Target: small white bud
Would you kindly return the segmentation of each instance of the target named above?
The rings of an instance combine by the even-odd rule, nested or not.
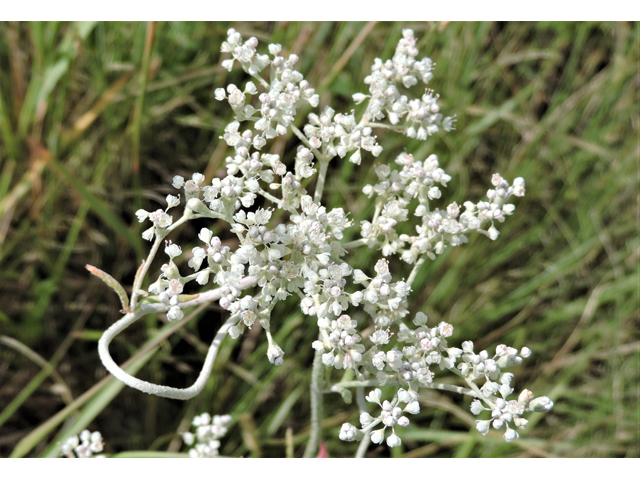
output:
[[[487,435],[490,429],[490,420],[476,420],[476,429],[483,435]]]
[[[361,104],[368,96],[361,93],[355,93],[357,94],[353,94],[352,97],[354,101],[357,105]]]
[[[506,432],[503,437],[507,442],[511,442],[519,438],[519,434],[514,430],[510,428],[507,425]]]
[[[420,406],[418,401],[412,401],[405,407],[403,411],[409,413],[414,414],[418,414],[420,411]]]
[[[384,428],[382,429],[373,431],[371,434],[370,438],[372,442],[376,444],[380,444],[383,442],[384,438]]]
[[[183,187],[184,183],[184,178],[181,176],[177,175],[173,177],[172,186],[177,189],[179,189]]]
[[[387,438],[386,442],[388,446],[392,448],[395,447],[399,446],[402,444],[401,439],[395,434],[393,434],[388,437]]]

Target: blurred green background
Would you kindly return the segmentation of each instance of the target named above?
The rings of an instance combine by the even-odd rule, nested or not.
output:
[[[424,157],[435,152],[452,179],[440,202],[482,199],[494,172],[527,179],[527,193],[495,242],[479,236],[422,267],[412,299],[412,312],[425,311],[432,322],[449,321],[456,328],[452,345],[468,339],[491,351],[499,344],[530,347],[534,354],[516,369],[516,391],[526,387],[557,402],[550,414],[534,416],[519,440],[507,445],[499,434],[482,438],[475,430],[468,399],[431,390],[421,393],[422,410],[402,436],[402,447],[371,446],[369,457],[636,457],[640,455],[638,263],[640,29],[637,23],[184,23],[10,23],[0,25],[0,456],[56,456],[58,442],[86,427],[103,432],[109,454],[134,450],[133,456],[170,455],[185,451],[176,432],[186,430],[195,413],[232,414],[235,422],[220,451],[228,456],[301,456],[308,434],[310,369],[317,326],[288,303],[278,306],[272,322],[276,339],[285,351],[285,364],[275,369],[267,362],[264,334],[256,327],[236,341],[226,340],[206,391],[186,403],[149,396],[110,380],[98,358],[96,343],[102,331],[119,317],[119,298],[85,270],[85,263],[101,268],[129,287],[146,248],[134,211],[162,208],[173,176],[202,172],[209,178],[222,173],[228,148],[219,138],[232,115],[228,104],[214,100],[214,88],[247,80],[241,71],[227,72],[220,67],[220,45],[231,25],[246,37],[256,36],[264,49],[271,41],[300,56],[299,69],[321,95],[321,105],[349,112],[352,92],[369,92],[363,82],[375,57],[390,59],[403,28],[414,28],[421,54],[436,61],[435,77],[428,86],[441,95],[441,112],[457,115],[456,131],[420,142],[383,131],[376,132],[385,151],[378,160],[390,161],[404,149]],[[119,363],[134,355],[139,375],[154,382],[186,387],[196,378],[206,348],[222,319],[220,310],[211,305],[169,338],[163,318],[148,318],[119,337],[112,349]],[[346,206],[357,224],[372,214],[370,202],[360,194],[362,186],[373,181],[372,158],[365,156],[361,167],[337,161],[330,171],[325,198],[328,207]],[[330,393],[325,396],[323,440],[331,457],[352,456],[358,446],[337,440],[342,422],[357,423],[357,409]],[[269,148],[291,162],[297,140],[279,137]],[[173,238],[185,248],[203,224],[195,222]],[[371,267],[371,254],[361,250],[351,264]],[[395,260],[391,268],[400,276],[408,274],[407,266]],[[153,341],[158,350],[139,350]],[[159,264],[152,267],[149,278],[157,277]],[[457,380],[438,373],[439,382]],[[212,226],[226,239],[222,224]],[[307,112],[296,119],[302,127]]]

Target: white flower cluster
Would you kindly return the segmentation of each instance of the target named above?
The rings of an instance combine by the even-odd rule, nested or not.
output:
[[[519,438],[519,433],[510,427],[511,421],[517,428],[523,429],[529,422],[521,416],[526,412],[548,412],[555,404],[546,396],[534,398],[532,392],[526,389],[522,391],[516,400],[505,400],[508,393],[504,393],[505,390],[514,390],[507,388],[501,388],[500,393],[503,398],[498,398],[490,408],[485,407],[482,401],[477,399],[472,402],[471,407],[471,411],[474,415],[478,415],[484,411],[490,411],[492,419],[488,420],[476,420],[476,429],[485,436],[490,431],[491,426],[496,430],[500,430],[504,425],[505,431],[503,437],[508,443]]]
[[[322,150],[323,155],[344,157],[351,152],[355,152],[348,159],[353,163],[360,165],[362,157],[362,150],[371,152],[373,156],[378,157],[383,150],[372,134],[372,128],[356,122],[354,114],[336,114],[334,109],[326,107],[321,115],[317,115],[313,113],[309,115],[309,122],[303,129],[313,149]]]
[[[266,330],[268,360],[275,365],[283,364],[285,352],[273,340],[271,313],[278,301],[299,296],[301,312],[316,319],[320,334],[312,346],[326,367],[352,370],[358,380],[400,387],[393,400],[380,403],[380,389],[375,390],[366,398],[383,409],[379,416],[361,415],[362,430],[345,423],[339,438],[356,441],[369,431],[375,444],[383,442],[385,429],[390,426],[389,447],[402,443],[393,428],[410,423],[404,413],[418,414],[417,390],[434,387],[435,368],[452,371],[466,380],[473,394],[492,411],[494,429],[507,425],[507,440],[515,438],[507,423],[523,426],[522,413],[531,409],[530,402],[509,400],[513,375],[502,371],[531,354],[525,347],[520,351],[501,345],[492,359],[485,351],[475,355],[472,342],[464,342],[461,349],[448,346],[447,340],[453,333],[453,326],[445,322],[428,328],[426,314],[415,314],[412,329],[403,322],[409,313],[409,294],[418,267],[427,259],[434,259],[448,247],[466,243],[471,232],[480,232],[494,240],[499,236],[496,226],[515,211],[508,199],[525,195],[524,180],[516,177],[512,185],[498,174],[493,174],[485,202],[464,202],[464,213],[455,201],[442,210],[432,206],[452,178],[442,169],[436,154],[419,160],[404,151],[393,164],[376,164],[377,184],[364,186],[363,193],[375,201],[374,217],[361,223],[359,239],[344,243],[344,232],[354,224],[342,208],[327,209],[321,202],[328,163],[335,157],[349,157],[350,162],[361,164],[364,150],[376,158],[383,152],[372,131],[381,124],[371,122],[388,117],[393,129],[422,140],[440,130],[451,130],[452,118],[440,115],[436,96],[430,90],[416,100],[399,92],[432,78],[433,63],[427,57],[419,61],[413,32],[406,29],[391,61],[377,59],[366,81],[371,95],[354,94],[357,104],[369,100],[361,120],[326,107],[321,113],[312,113],[301,132],[292,122],[304,102],[316,108],[319,98],[295,67],[297,56],[280,57],[280,45],[269,45],[270,56],[257,53],[258,41],[253,37],[243,43],[241,35],[231,28],[221,50],[233,56],[222,64],[230,70],[236,60],[252,78],[243,88],[233,85],[215,91],[217,100],[227,99],[236,117],[225,129],[223,138],[234,151],[226,160],[227,176],[207,183],[203,174],[195,173],[189,181],[177,175],[171,184],[182,191],[180,196],[167,196],[167,210],[136,212],[141,222],[148,219],[154,224],[142,237],[158,242],[179,225],[196,217],[227,221],[239,244],[234,250],[207,228],[200,229],[199,245],[191,248],[187,264],[193,273],[182,276],[178,267],[183,251],[180,246],[167,241],[164,251],[170,258],[143,301],[163,303],[169,320],[181,320],[185,286],[193,281],[202,286],[216,284],[220,306],[230,313],[229,336],[236,338],[257,321]],[[195,456],[217,455],[218,439],[228,427],[228,416],[212,418],[206,414],[196,418],[198,444],[192,450]],[[394,279],[388,258],[371,260],[372,272],[352,267],[348,251],[355,246],[367,246],[372,257],[378,249],[384,257],[396,256],[415,267],[408,278]],[[261,152],[269,140],[291,130],[302,143],[290,158]],[[176,222],[166,211],[179,205],[181,196],[185,199],[184,215]],[[306,191],[307,178],[318,175],[314,197]],[[417,235],[406,235],[406,223],[413,221]],[[185,433],[185,442],[192,444],[195,436]],[[486,434],[486,424],[479,420],[478,429]],[[475,401],[472,408],[478,414],[482,410]],[[385,426],[378,431],[372,428],[381,423]],[[481,389],[474,383],[484,379]],[[274,209],[280,210],[275,223]]]
[[[191,432],[186,432],[182,434],[183,440],[185,444],[192,447],[189,451],[189,456],[193,458],[210,458],[219,457],[220,439],[226,435],[231,422],[231,415],[215,415],[212,417],[207,412],[193,418],[192,425],[195,429],[195,434]]]
[[[437,156],[432,154],[424,161],[416,161],[411,154],[403,153],[396,158],[396,163],[402,166],[401,171],[393,170],[387,165],[380,165],[375,168],[379,181],[376,185],[366,185],[362,191],[370,198],[376,195],[377,205],[382,206],[372,222],[363,221],[361,225],[361,235],[371,249],[380,245],[384,256],[400,253],[402,259],[408,263],[413,264],[424,254],[433,259],[449,246],[456,246],[468,242],[467,234],[473,231],[485,234],[495,241],[499,234],[494,222],[505,222],[505,216],[511,215],[515,209],[515,205],[504,203],[512,196],[525,196],[524,178],[516,178],[512,186],[498,174],[492,175],[492,183],[497,188],[488,190],[487,199],[476,204],[469,201],[464,202],[465,211],[461,213],[460,208],[456,202],[451,203],[445,210],[435,209],[431,210],[429,202],[440,198],[442,194],[437,184],[446,187],[451,178],[439,165]],[[396,225],[407,220],[409,213],[408,207],[414,198],[419,202],[413,211],[414,215],[421,218],[421,223],[416,226],[417,236],[396,233]],[[482,229],[490,222],[488,230]],[[385,238],[380,242],[380,235]]]
[[[401,125],[400,130],[409,137],[423,140],[439,131],[439,125],[446,131],[451,131],[455,117],[444,117],[439,113],[438,96],[431,90],[427,90],[421,98],[411,99],[407,96],[400,93],[399,86],[409,88],[415,85],[420,81],[426,84],[433,78],[432,70],[435,64],[427,57],[417,62],[418,51],[413,31],[406,28],[403,32],[403,37],[398,44],[394,57],[390,60],[384,61],[376,59],[372,67],[370,75],[365,78],[365,83],[369,85],[370,96],[359,93],[352,96],[357,103],[363,102],[368,96],[370,99],[364,116],[369,119],[378,120],[388,117],[392,125]]]
[[[371,392],[365,398],[368,402],[377,404],[381,409],[381,414],[374,418],[368,412],[362,412],[360,416],[361,430],[349,423],[344,423],[341,428],[339,438],[344,441],[354,441],[362,439],[365,433],[370,433],[372,443],[381,444],[385,439],[386,428],[390,428],[392,433],[386,437],[386,442],[389,447],[401,446],[402,442],[395,430],[395,426],[406,427],[411,423],[404,413],[417,414],[421,411],[418,399],[418,394],[412,390],[399,389],[391,402],[387,400],[381,402],[382,392],[377,388]],[[384,425],[380,429],[372,430],[380,424]],[[406,405],[401,408],[401,404]]]
[[[103,439],[101,434],[99,431],[91,432],[88,430],[83,430],[80,435],[71,437],[63,442],[61,448],[61,454],[63,457],[76,458],[95,458],[104,457],[104,455],[96,455],[103,451],[104,445]]]

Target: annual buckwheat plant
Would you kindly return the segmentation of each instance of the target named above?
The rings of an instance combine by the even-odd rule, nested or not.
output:
[[[401,446],[403,429],[420,410],[420,390],[439,389],[471,396],[477,430],[485,436],[492,428],[500,431],[508,443],[518,438],[528,413],[550,411],[553,402],[526,389],[514,392],[514,375],[508,371],[532,354],[528,347],[502,345],[478,352],[471,340],[450,346],[454,326],[445,322],[433,324],[423,312],[409,312],[409,299],[421,264],[467,242],[476,232],[497,241],[500,226],[515,210],[514,200],[525,195],[525,180],[493,174],[484,200],[441,203],[442,190],[451,179],[434,153],[425,157],[402,151],[395,159],[386,158],[374,132],[382,128],[419,141],[453,129],[455,117],[441,114],[438,95],[424,87],[433,77],[434,63],[428,58],[419,59],[413,30],[404,30],[391,60],[376,59],[365,80],[369,93],[354,93],[353,100],[364,112],[358,117],[352,112],[340,113],[329,107],[319,109],[319,96],[296,68],[299,56],[281,56],[281,45],[273,44],[260,54],[256,37],[245,40],[232,28],[220,49],[230,57],[221,64],[228,70],[241,67],[251,80],[215,90],[215,99],[228,103],[236,119],[225,127],[223,139],[230,148],[225,177],[207,182],[203,174],[173,178],[174,195],[166,196],[167,208],[135,213],[148,227],[141,236],[151,244],[150,253],[137,272],[129,302],[126,292],[113,278],[93,267],[87,267],[114,288],[122,299],[124,316],[106,331],[99,342],[99,354],[106,368],[125,384],[147,393],[174,399],[191,399],[204,388],[221,344],[227,335],[235,339],[258,322],[265,331],[268,360],[277,368],[288,355],[273,339],[279,321],[270,314],[278,302],[295,296],[308,325],[317,326],[317,340],[310,345],[315,351],[311,382],[311,432],[304,456],[315,456],[320,440],[320,414],[323,393],[336,392],[349,404],[355,392],[360,422],[343,424],[338,437],[345,442],[361,441],[356,455],[363,457],[370,443]],[[108,348],[114,337],[146,314],[166,314],[168,321],[180,321],[189,308],[216,300],[229,316],[215,336],[195,384],[183,389],[149,383],[127,374],[113,361]],[[373,217],[356,226],[344,208],[327,209],[322,203],[329,162],[347,161],[374,171],[377,179],[362,190],[375,206]],[[196,433],[183,434],[193,456],[218,456],[219,439],[227,430],[231,418],[205,415],[195,418]],[[226,246],[210,228],[203,227],[192,245],[179,245],[168,239],[171,233],[194,218],[226,223],[239,242],[237,249]],[[299,141],[292,163],[269,151],[269,142],[292,131]],[[365,249],[373,260],[366,272],[349,264],[354,249]],[[163,255],[166,262],[148,288],[142,286],[155,256]],[[393,273],[393,257],[413,267],[406,279]],[[464,386],[437,383],[442,371],[453,372]],[[343,379],[326,386],[328,370],[344,370]],[[310,108],[314,109],[300,130],[293,121]],[[359,232],[357,239],[346,242],[343,233],[350,228]],[[187,284],[198,284],[201,293],[185,293]]]

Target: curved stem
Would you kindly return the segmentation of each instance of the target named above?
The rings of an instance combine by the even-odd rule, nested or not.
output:
[[[314,358],[310,391],[311,399],[311,427],[309,439],[304,454],[304,458],[311,458],[317,452],[321,431],[320,418],[321,414],[322,400],[322,393],[319,384],[323,368],[322,359],[322,353],[316,351]]]
[[[193,397],[202,391],[211,372],[216,355],[222,342],[226,336],[230,327],[237,323],[237,316],[231,316],[215,335],[206,357],[201,371],[195,383],[190,387],[182,389],[155,384],[141,380],[127,373],[115,363],[109,352],[109,345],[117,335],[145,315],[164,312],[168,309],[163,303],[158,304],[147,304],[143,305],[131,313],[127,314],[104,332],[98,344],[98,351],[102,362],[109,372],[124,383],[145,393],[152,394],[168,398],[185,400]],[[195,299],[178,304],[182,308],[186,308],[217,300],[222,297],[221,287],[201,294]],[[242,290],[256,285],[257,281],[256,277],[250,276],[242,279],[237,286]]]

